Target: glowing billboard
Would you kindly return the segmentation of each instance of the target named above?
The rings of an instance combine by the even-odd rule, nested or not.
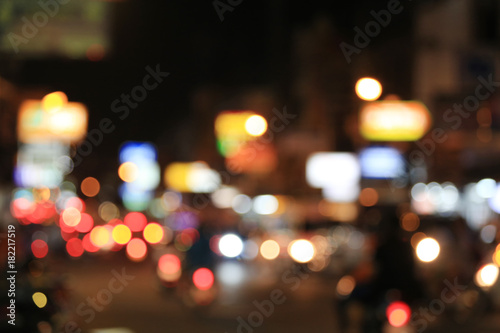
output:
[[[18,117],[18,138],[20,142],[27,143],[35,143],[56,141],[61,142],[72,143],[80,141],[85,137],[87,129],[88,113],[86,108],[83,104],[75,102],[69,102],[55,111],[50,112],[43,109],[41,100],[26,100],[21,105]]]
[[[181,192],[204,193],[209,193],[213,192],[219,188],[221,184],[221,178],[217,171],[210,169],[206,162],[174,162],[168,165],[165,170],[164,177],[165,185],[169,188]]]
[[[326,200],[334,202],[350,202],[355,201],[359,193],[359,183],[361,172],[359,161],[355,154],[346,152],[318,152],[311,155],[308,159],[306,165],[306,181],[312,187],[322,189],[322,194]]]
[[[405,163],[400,153],[397,149],[390,147],[367,147],[360,152],[359,156],[361,167],[361,173],[363,178],[384,179],[396,178],[405,174]]]
[[[362,136],[366,139],[372,141],[415,141],[421,138],[427,132],[431,125],[432,120],[429,112],[423,103],[416,101],[399,101],[392,100],[388,101],[380,101],[367,103],[361,110],[360,117],[360,131]]]
[[[223,111],[216,118],[214,128],[217,140],[217,147],[219,151],[224,157],[234,153],[244,144],[257,138],[265,133],[267,129],[267,121],[262,116],[258,115],[252,111]]]

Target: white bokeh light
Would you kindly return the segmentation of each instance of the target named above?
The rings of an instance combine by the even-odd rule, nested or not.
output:
[[[417,256],[421,261],[426,262],[430,262],[436,259],[438,256],[440,252],[440,248],[439,244],[435,239],[431,238],[425,238],[419,242],[416,249]]]
[[[310,261],[314,258],[315,253],[315,249],[313,244],[309,241],[304,239],[300,239],[294,241],[290,243],[288,250],[289,254],[294,261],[301,263],[306,263]]]
[[[477,271],[475,278],[475,283],[480,287],[487,288],[493,286],[496,282],[498,278],[499,273],[499,269],[496,265],[492,264],[487,264]]]
[[[382,87],[379,81],[375,79],[366,77],[358,80],[355,86],[356,93],[359,98],[368,101],[373,101],[379,98],[382,92]]]
[[[274,213],[278,210],[279,204],[279,203],[276,197],[272,195],[258,195],[260,196],[256,196],[253,200],[253,209],[257,214],[264,215],[269,215]]]
[[[239,194],[234,197],[232,201],[231,205],[234,211],[239,214],[245,214],[249,212],[251,210],[252,206],[252,202],[251,198],[246,195],[242,194]]]
[[[221,253],[225,256],[231,258],[237,257],[238,256],[242,253],[243,249],[243,243],[240,237],[234,234],[226,234],[220,238],[218,246]]]
[[[232,287],[237,286],[244,282],[246,274],[245,267],[242,263],[234,261],[226,261],[219,264],[216,269],[215,273],[218,280],[224,285]]]

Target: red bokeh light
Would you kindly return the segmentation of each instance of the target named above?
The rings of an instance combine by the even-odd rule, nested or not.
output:
[[[86,234],[83,239],[82,242],[83,247],[85,251],[92,253],[99,251],[99,247],[98,247],[93,244],[92,243],[90,239],[90,234]]]
[[[36,258],[42,258],[46,256],[48,252],[48,246],[46,242],[40,239],[36,239],[38,240],[33,241],[31,245],[31,249],[33,254]]]
[[[29,214],[33,212],[35,208],[33,203],[27,199],[22,197],[16,199],[12,201],[11,206],[11,213],[14,218],[19,219],[24,218]]]
[[[206,290],[210,289],[213,285],[214,281],[214,276],[211,270],[207,268],[199,268],[193,273],[193,277],[192,277],[194,285],[199,289],[202,290]]]
[[[76,227],[74,226],[68,226],[65,222],[63,218],[63,217],[62,213],[59,218],[59,226],[63,232],[68,233],[73,233],[76,231]]]
[[[112,219],[106,224],[114,226],[120,224],[121,224],[124,222],[119,219],[113,218],[115,219]]]
[[[215,235],[211,237],[209,241],[209,246],[212,251],[213,252],[218,255],[222,255],[222,254],[219,249],[219,246],[218,246],[221,236],[222,235]]]
[[[82,242],[83,241],[78,238],[72,238],[67,241],[66,245],[66,249],[69,255],[73,257],[79,257],[83,254],[84,250],[84,248]]]
[[[397,301],[392,303],[387,307],[386,311],[386,315],[389,322],[392,326],[397,327],[401,327],[407,324],[409,320],[411,314],[411,310],[409,306],[405,303],[400,301]]]
[[[145,215],[139,212],[130,212],[125,216],[124,220],[124,224],[128,226],[133,232],[139,232],[143,230],[147,223],[147,219]]]
[[[44,202],[45,203],[41,203],[35,204],[34,209],[31,213],[25,216],[31,223],[36,224],[40,224],[44,222],[55,214],[55,210],[54,206],[50,203]]]
[[[73,238],[78,237],[78,233],[76,232],[65,232],[65,231],[61,229],[61,236],[63,239],[63,240],[67,241]]]
[[[65,203],[64,204],[64,209],[71,207],[77,208],[80,212],[84,212],[85,210],[85,204],[83,200],[77,197],[72,197],[68,199],[67,199]]]
[[[181,232],[181,238],[184,244],[194,244],[200,237],[198,230],[194,228],[187,228]]]
[[[181,268],[181,264],[180,260],[176,255],[172,254],[166,254],[161,257],[160,258],[158,262],[158,266],[161,272],[165,274],[169,275],[177,273],[180,269]]]
[[[90,231],[93,227],[94,225],[94,221],[91,215],[90,215],[86,213],[82,213],[80,222],[75,226],[75,230],[82,233],[86,233]]]

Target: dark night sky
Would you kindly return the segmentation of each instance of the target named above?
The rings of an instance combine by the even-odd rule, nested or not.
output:
[[[344,40],[351,43],[354,36],[353,26],[363,24],[372,19],[369,15],[370,9],[378,10],[387,7],[387,1],[266,1],[244,1],[231,12],[224,12],[225,20],[221,22],[210,0],[198,1],[133,1],[114,3],[116,9],[111,20],[111,31],[112,53],[102,62],[79,61],[60,59],[32,59],[23,61],[18,72],[7,71],[6,77],[22,87],[45,87],[49,90],[64,90],[70,99],[87,104],[90,113],[89,130],[96,127],[101,118],[108,117],[116,122],[117,128],[95,151],[96,156],[106,156],[110,150],[115,152],[119,144],[125,140],[147,140],[155,142],[159,138],[169,137],[169,132],[187,120],[191,114],[190,106],[192,93],[198,88],[209,84],[230,88],[272,84],[286,100],[292,74],[291,53],[294,33],[310,25],[318,17],[327,17],[338,32],[337,44]],[[141,82],[147,65],[153,67],[160,63],[160,69],[172,73],[160,86],[149,94],[147,99],[123,121],[110,111],[111,102]],[[398,34],[407,33],[411,14],[409,10],[396,18],[374,43],[379,43]]]

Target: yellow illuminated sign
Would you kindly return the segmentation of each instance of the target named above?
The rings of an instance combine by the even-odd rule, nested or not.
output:
[[[211,193],[220,187],[221,183],[220,175],[214,170],[210,169],[208,165],[205,162],[199,161],[197,162],[174,162],[168,165],[165,170],[164,177],[165,185],[171,189],[180,192],[205,193]]]
[[[238,150],[244,143],[251,141],[264,134],[267,129],[267,122],[262,116],[258,115],[252,111],[223,111],[215,118],[215,131],[217,142],[219,152],[224,156],[230,155]]]
[[[180,192],[189,192],[190,188],[188,184],[188,177],[192,167],[192,163],[175,162],[168,165],[165,171],[164,178],[166,186]]]
[[[226,111],[219,114],[216,119],[215,124],[215,129],[216,135],[221,137],[232,136],[246,136],[248,135],[247,131],[245,127],[246,121],[251,117],[255,115],[255,113],[248,111],[243,111],[237,112]]]
[[[27,100],[21,104],[18,117],[18,141],[25,143],[29,143],[55,141],[72,143],[80,141],[85,137],[87,129],[88,115],[87,109],[83,104],[75,102],[69,102],[55,111],[49,112],[43,109],[41,101],[37,100]]]
[[[432,120],[429,112],[423,103],[416,101],[379,101],[367,103],[361,110],[360,117],[360,131],[362,136],[366,139],[372,141],[415,141],[421,138],[427,132],[431,125]]]

